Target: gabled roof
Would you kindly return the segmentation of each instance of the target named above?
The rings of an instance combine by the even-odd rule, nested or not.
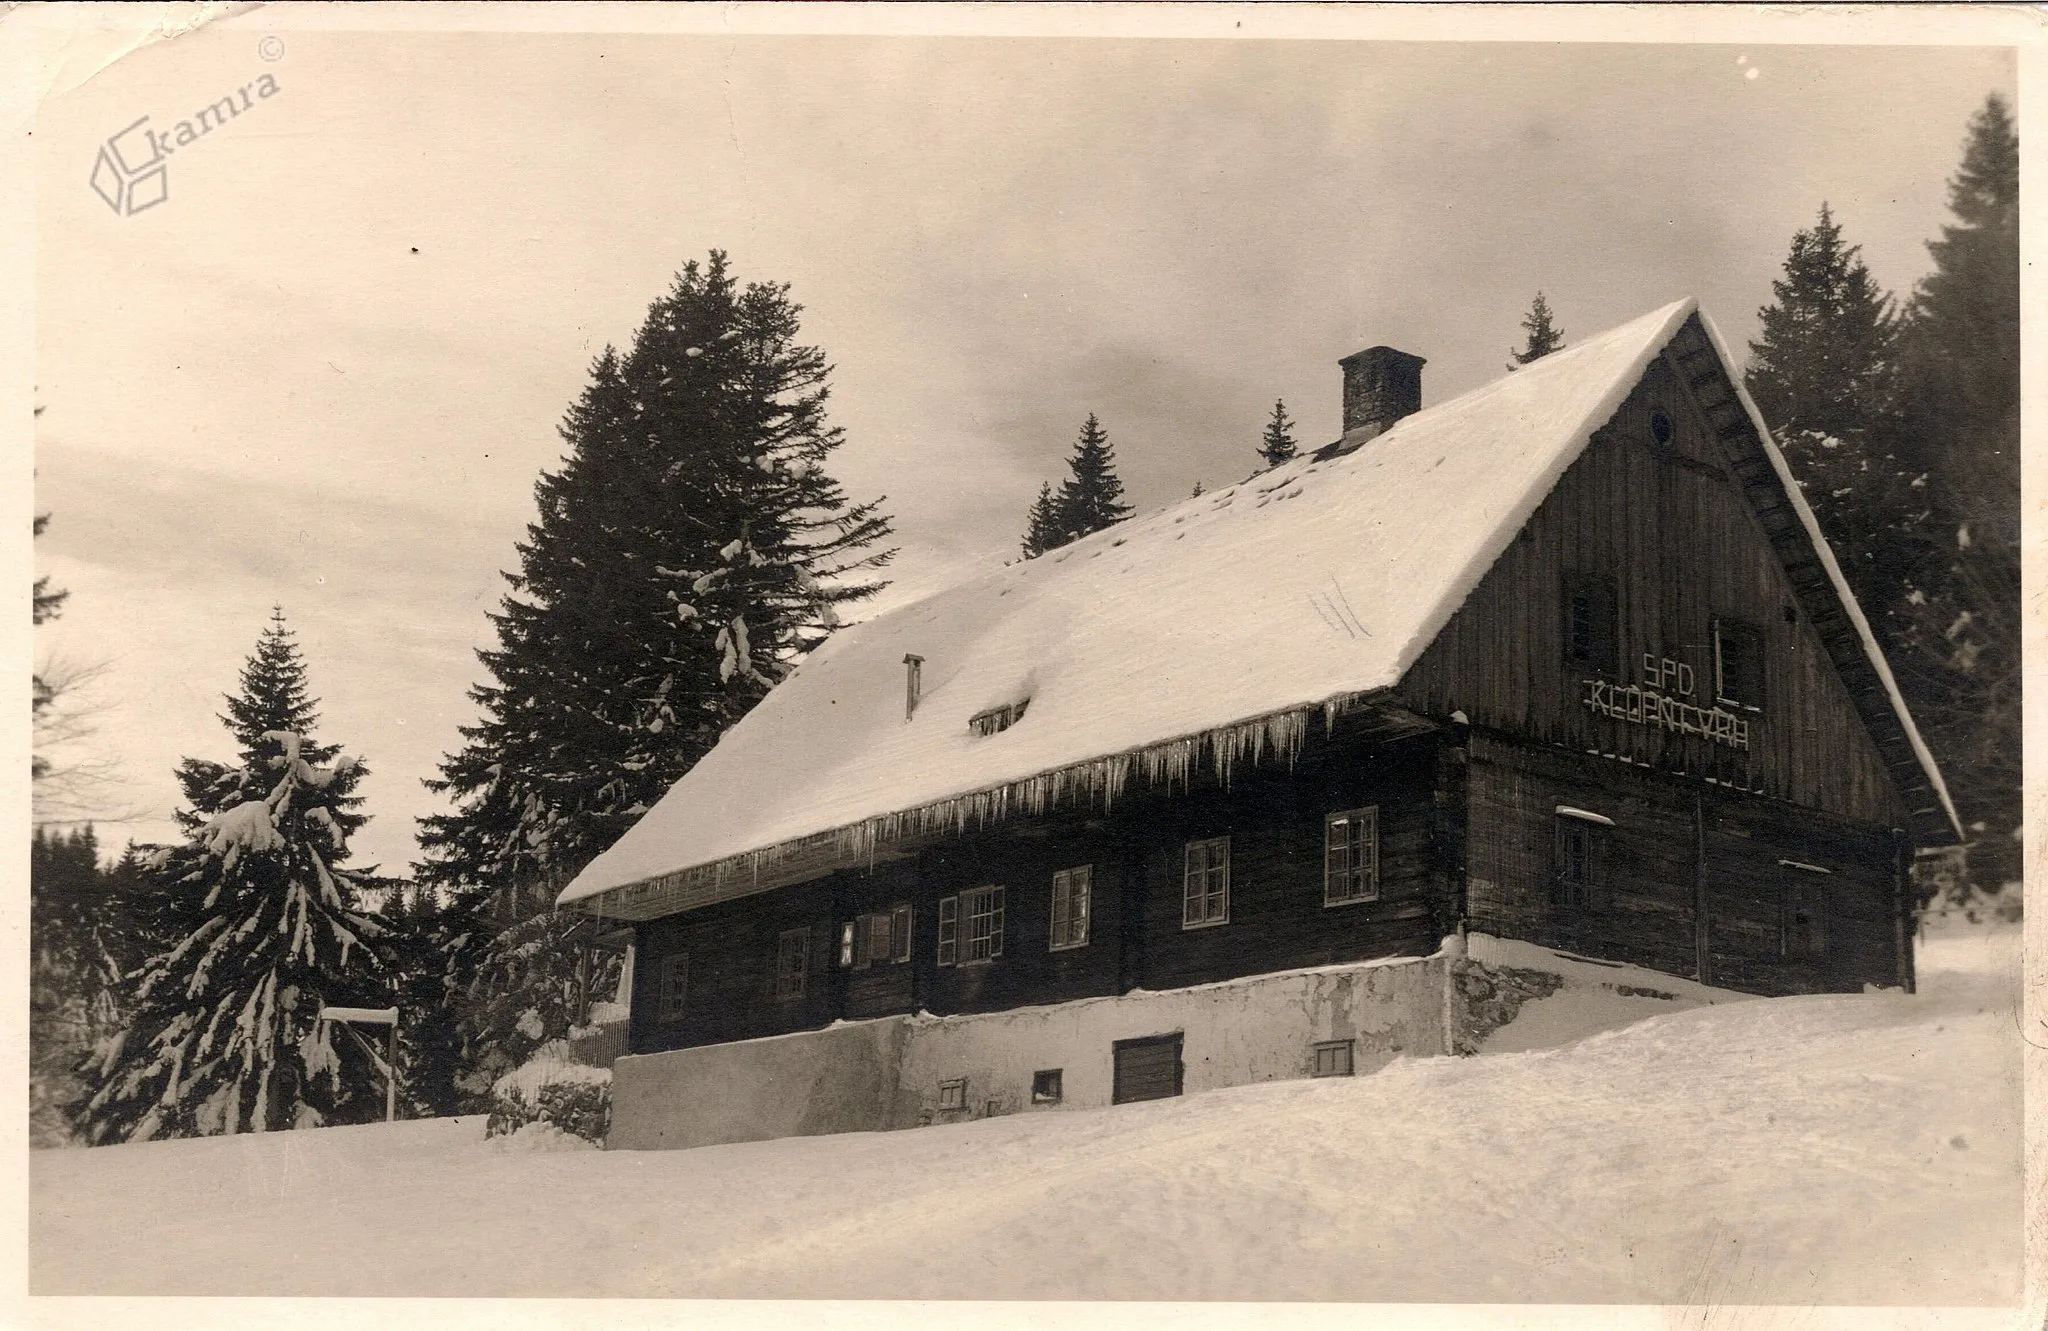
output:
[[[639,919],[792,881],[901,837],[1032,806],[1087,786],[1113,795],[1132,769],[1176,776],[1206,747],[1219,759],[1298,739],[1305,715],[1391,688],[1435,637],[1658,355],[1698,319],[1686,299],[1406,419],[1356,452],[1320,460],[1312,455],[969,581],[836,634],[722,739],[641,821],[570,884],[560,901]],[[1761,434],[1809,554],[1817,550],[1831,602],[1853,619],[1864,667],[1883,680],[1891,733],[1902,733],[1935,790],[1941,782],[1782,458]],[[1029,709],[1007,730],[977,735],[970,717],[1028,699]],[[923,696],[912,718],[904,717],[905,654],[922,656]],[[1738,381],[1716,343],[1725,381]]]

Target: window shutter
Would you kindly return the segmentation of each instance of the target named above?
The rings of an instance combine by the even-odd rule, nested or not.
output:
[[[855,963],[857,948],[857,930],[855,921],[848,921],[841,926],[839,963],[842,968],[851,968]]]
[[[912,923],[912,907],[905,903],[894,908],[891,915],[891,936],[893,945],[890,960],[898,963],[909,962],[911,955]]]
[[[939,966],[954,966],[957,961],[958,897],[944,897],[938,903],[937,942],[936,959]]]
[[[1069,923],[1069,939],[1076,945],[1086,944],[1089,940],[1089,928],[1092,898],[1092,866],[1086,866],[1073,871],[1070,878]]]

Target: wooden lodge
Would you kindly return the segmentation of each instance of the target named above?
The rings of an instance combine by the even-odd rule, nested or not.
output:
[[[1422,412],[1419,359],[1379,347],[1345,360],[1345,436],[1316,453],[878,617],[828,642],[562,895],[564,904],[633,928],[630,1049],[637,1054],[712,1045],[907,1013],[988,1013],[1386,957],[1421,957],[1468,930],[1752,993],[1785,994],[1913,985],[1907,870],[1915,849],[1957,839],[1950,802],[1859,610],[1711,325],[1684,301]],[[1175,1093],[1179,1064],[1119,1047],[1119,1098]]]

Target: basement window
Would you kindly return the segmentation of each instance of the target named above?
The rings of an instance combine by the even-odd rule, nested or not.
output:
[[[1034,1071],[1031,1094],[1032,1104],[1055,1104],[1061,1102],[1063,1094],[1063,1068]]]
[[[1092,865],[1062,870],[1055,873],[1053,880],[1050,916],[1049,950],[1064,950],[1082,947],[1088,943],[1092,890]]]
[[[975,735],[989,736],[1007,729],[1023,717],[1030,699],[1020,701],[985,710],[970,717],[969,724]]]
[[[675,1022],[685,1015],[688,984],[689,957],[686,951],[663,958],[656,973],[656,986],[655,1003],[658,1021]]]
[[[1352,1076],[1354,1071],[1354,1040],[1321,1041],[1311,1046],[1312,1062],[1311,1072],[1314,1077]]]
[[[938,1088],[938,1110],[943,1111],[958,1111],[965,1110],[967,1106],[967,1082],[965,1078],[958,1078],[941,1081]]]
[[[784,931],[779,935],[775,978],[775,997],[779,1000],[801,999],[805,993],[808,968],[810,931],[807,926]]]
[[[1376,900],[1378,896],[1378,857],[1377,810],[1375,806],[1331,814],[1326,817],[1325,842],[1325,906],[1332,906]]]
[[[1227,923],[1229,915],[1229,867],[1230,837],[1224,837],[1187,842],[1184,852],[1184,884],[1183,929],[1205,927]]]

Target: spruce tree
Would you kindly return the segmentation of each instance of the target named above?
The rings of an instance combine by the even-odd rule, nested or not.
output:
[[[1299,447],[1293,435],[1293,422],[1287,417],[1283,400],[1276,400],[1273,413],[1265,428],[1258,452],[1268,469],[1296,458]]]
[[[1900,405],[1906,443],[1928,475],[1926,537],[1936,556],[1920,570],[1905,604],[1906,637],[1899,667],[1900,679],[1975,841],[1970,854],[1971,875],[1990,890],[2020,876],[2016,834],[2021,818],[2021,586],[2019,544],[2019,146],[2010,111],[1994,94],[1970,121],[1959,171],[1949,182],[1949,205],[1956,221],[1928,246],[1935,269],[1919,283],[1907,311],[1901,349]]]
[[[838,621],[838,611],[880,590],[890,524],[876,502],[852,504],[825,469],[843,434],[826,420],[828,366],[822,352],[799,341],[799,309],[782,284],[738,282],[717,250],[705,265],[690,261],[649,311],[624,355],[607,346],[560,429],[568,454],[536,486],[537,511],[495,622],[498,647],[479,653],[489,680],[470,691],[482,714],[430,787],[452,798],[454,812],[424,820],[419,877],[470,923],[451,927],[449,986],[465,994],[466,1059],[487,1047],[519,1049],[562,1034],[571,1015],[537,1003],[506,1007],[530,964],[536,985],[567,963],[542,953],[572,946],[570,918],[540,928],[541,938],[506,936],[505,921],[545,912],[571,877],[632,825]]]
[[[1070,476],[1062,484],[1055,501],[1063,537],[1061,544],[1109,527],[1129,516],[1133,509],[1122,502],[1123,487],[1116,474],[1114,449],[1095,415],[1090,413],[1083,425],[1069,462]]]
[[[1021,543],[1022,553],[1028,558],[1037,556],[1063,543],[1062,524],[1049,483],[1043,483],[1028,513],[1026,533]]]
[[[1512,359],[1507,368],[1512,371],[1563,348],[1565,344],[1563,332],[1554,325],[1552,312],[1543,293],[1539,291],[1521,325],[1525,332],[1525,343],[1520,351],[1511,351]]]
[[[379,922],[357,909],[357,871],[345,867],[348,838],[366,822],[354,791],[364,772],[361,764],[312,738],[318,717],[295,642],[279,611],[266,628],[222,719],[240,748],[237,764],[187,758],[177,773],[189,806],[177,812],[187,840],[149,855],[150,889],[139,904],[143,932],[156,946],[122,981],[124,1026],[101,1042],[80,1069],[87,1087],[74,1116],[92,1142],[281,1129],[374,1118],[382,1111],[382,1070],[362,1048],[316,1017],[323,1004],[383,1006],[389,1000]]]
[[[1795,233],[1780,278],[1773,281],[1773,303],[1760,309],[1761,337],[1750,343],[1752,359],[1744,374],[1746,386],[1769,424],[1857,597],[1884,636],[1883,618],[1897,605],[1923,550],[1913,530],[1925,508],[1923,484],[1898,454],[1895,383],[1898,330],[1891,297],[1880,288],[1824,203],[1814,226]]]

